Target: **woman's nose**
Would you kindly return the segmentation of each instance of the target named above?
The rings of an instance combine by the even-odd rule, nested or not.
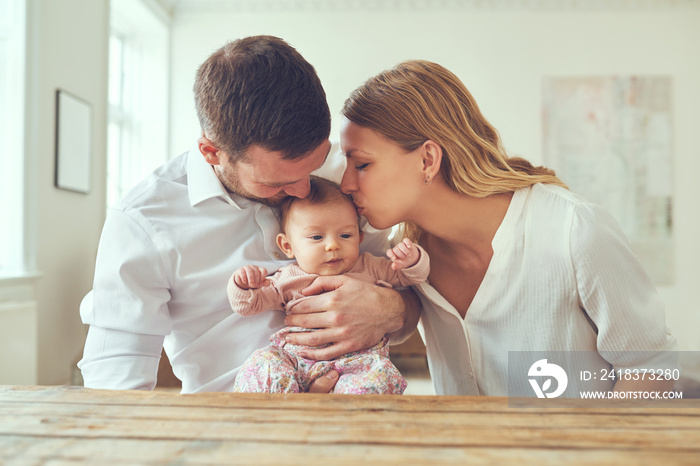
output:
[[[348,167],[343,174],[340,185],[341,191],[346,194],[349,194],[357,190],[354,170]]]
[[[309,177],[306,178],[284,188],[284,192],[289,195],[295,197],[300,198],[304,198],[309,195],[310,189],[310,181]]]

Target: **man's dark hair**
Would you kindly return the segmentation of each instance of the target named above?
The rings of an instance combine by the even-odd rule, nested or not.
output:
[[[225,45],[212,54],[197,70],[194,87],[195,105],[201,126],[206,136],[220,149],[227,153],[233,161],[242,158],[250,145],[257,145],[268,151],[280,151],[284,159],[295,159],[305,156],[329,137],[331,121],[326,96],[315,70],[295,49],[281,39],[271,36],[254,36],[236,40]]]

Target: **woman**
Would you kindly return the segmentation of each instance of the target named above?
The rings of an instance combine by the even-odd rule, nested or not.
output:
[[[358,209],[374,228],[386,228],[402,222],[405,236],[424,247],[431,258],[429,282],[418,287],[424,309],[421,318],[431,374],[438,394],[508,395],[508,351],[593,351],[595,364],[611,369],[643,368],[656,363],[675,347],[675,340],[666,327],[662,303],[651,282],[632,253],[618,225],[607,212],[569,191],[550,169],[532,166],[527,160],[507,157],[497,131],[486,121],[468,90],[454,74],[437,64],[425,61],[407,61],[372,78],[352,93],[342,109],[346,119],[340,137],[348,164],[340,187],[352,196]],[[614,379],[615,390],[635,390],[645,386],[647,381]]]

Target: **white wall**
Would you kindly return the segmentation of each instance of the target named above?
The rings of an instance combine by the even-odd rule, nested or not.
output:
[[[349,93],[370,76],[404,59],[421,58],[437,62],[457,73],[474,95],[486,116],[500,131],[508,151],[542,164],[541,83],[544,76],[577,75],[672,75],[674,88],[675,162],[675,201],[676,283],[659,289],[668,305],[667,319],[685,350],[700,350],[700,287],[696,284],[700,273],[700,218],[696,201],[700,196],[700,185],[692,181],[700,170],[699,147],[695,139],[700,103],[700,61],[697,56],[700,39],[700,9],[695,2],[670,2],[681,6],[649,7],[650,2],[622,2],[622,8],[606,10],[580,9],[582,2],[568,2],[578,7],[555,9],[552,2],[543,2],[544,8],[527,8],[538,2],[496,2],[500,8],[476,7],[455,8],[439,7],[453,2],[431,2],[439,6],[419,10],[371,8],[380,2],[328,2],[334,6],[326,9],[321,1],[291,1],[302,10],[286,9],[284,2],[263,2],[266,7],[244,6],[200,13],[176,12],[172,32],[172,94],[171,147],[174,155],[194,145],[199,130],[193,107],[191,89],[195,70],[208,54],[227,41],[254,34],[273,34],[288,40],[316,67],[326,90],[334,119],[332,138],[337,139],[340,107]]]
[[[108,22],[109,0],[28,0],[27,107],[27,192],[30,241],[36,247],[34,262],[39,275],[34,289],[37,305],[36,338],[26,344],[37,344],[37,365],[36,384],[64,384],[70,381],[72,367],[82,352],[85,334],[78,312],[79,301],[91,288],[97,244],[105,215],[105,172]],[[88,195],[56,189],[54,183],[55,91],[59,87],[88,101],[93,106],[91,191]],[[28,331],[19,326],[15,332]]]

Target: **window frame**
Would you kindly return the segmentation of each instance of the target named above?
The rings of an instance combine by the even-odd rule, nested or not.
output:
[[[137,183],[155,168],[169,159],[169,113],[170,27],[168,14],[149,1],[139,0],[121,0],[110,4],[110,52],[107,154],[107,184],[106,207],[110,207],[120,199]],[[119,60],[114,59],[113,40],[121,43]],[[114,79],[119,80],[119,89],[114,88]],[[117,63],[122,68],[117,72],[113,68]],[[113,95],[119,95],[118,101],[113,101]]]
[[[31,267],[26,236],[27,227],[26,204],[26,131],[26,84],[27,0],[0,0],[0,73],[6,73],[0,76],[0,97],[4,104],[0,108],[0,138],[7,151],[0,159],[0,202],[3,206],[2,221],[3,226],[0,230],[0,279],[12,279],[28,275]]]

